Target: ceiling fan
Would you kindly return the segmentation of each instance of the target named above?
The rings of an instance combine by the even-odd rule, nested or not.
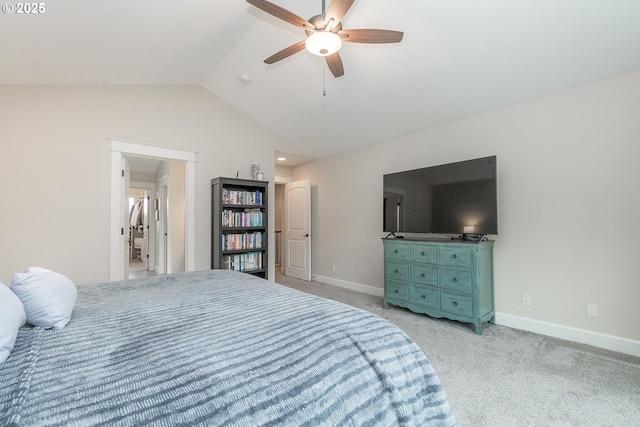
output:
[[[323,13],[306,20],[291,12],[275,4],[265,0],[245,0],[250,4],[280,19],[303,29],[307,33],[307,38],[278,52],[263,61],[269,65],[288,57],[306,48],[310,52],[316,55],[324,56],[330,70],[336,78],[345,74],[342,60],[338,52],[343,42],[364,43],[396,43],[401,41],[403,37],[403,32],[378,29],[342,29],[341,21],[351,7],[355,0],[332,0],[325,14],[323,1]]]

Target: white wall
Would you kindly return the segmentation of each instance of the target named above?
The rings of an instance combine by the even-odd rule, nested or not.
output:
[[[495,154],[498,158],[499,235],[495,245],[495,309],[506,317],[522,318],[640,341],[640,310],[636,307],[640,297],[640,226],[640,72],[442,126],[295,167],[294,179],[311,179],[313,214],[313,275],[383,289],[382,212],[382,174]],[[599,318],[586,317],[586,303],[598,304]],[[521,304],[524,293],[532,295],[533,305],[527,308]]]
[[[0,282],[9,283],[12,274],[33,265],[40,265],[62,272],[79,284],[107,281],[109,277],[110,169],[111,158],[109,137],[187,150],[196,151],[196,269],[210,268],[210,179],[219,176],[235,176],[237,170],[242,178],[249,178],[251,163],[260,162],[266,180],[273,180],[273,149],[288,151],[291,147],[276,135],[201,87],[184,86],[17,86],[0,86],[0,183]]]

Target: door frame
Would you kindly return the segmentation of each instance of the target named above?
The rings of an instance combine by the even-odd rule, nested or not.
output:
[[[111,154],[111,213],[110,236],[110,281],[124,280],[124,249],[122,243],[124,224],[123,216],[125,188],[122,172],[124,163],[124,158],[128,156],[150,158],[172,162],[185,162],[185,271],[195,271],[195,168],[196,152],[177,149],[166,148],[135,142],[126,141],[122,139],[109,138]]]

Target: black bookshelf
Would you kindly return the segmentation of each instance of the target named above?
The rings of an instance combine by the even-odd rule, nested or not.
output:
[[[212,202],[212,233],[211,268],[233,270],[255,275],[267,279],[268,275],[268,182],[241,179],[218,177],[211,180]]]

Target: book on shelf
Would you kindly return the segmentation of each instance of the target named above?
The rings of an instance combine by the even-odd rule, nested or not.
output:
[[[222,214],[222,227],[260,227],[264,225],[263,220],[264,215],[261,209],[246,209],[243,211],[236,211],[229,209],[223,209]]]
[[[250,233],[236,233],[222,234],[221,250],[232,250],[255,249],[259,249],[263,247],[264,236],[264,232],[254,232]]]
[[[263,192],[258,190],[253,191],[243,190],[233,190],[226,188],[222,188],[222,196],[223,204],[228,205],[263,205]]]
[[[247,253],[227,255],[223,255],[223,269],[243,272],[244,271],[258,270],[263,268],[263,252],[247,252]]]

